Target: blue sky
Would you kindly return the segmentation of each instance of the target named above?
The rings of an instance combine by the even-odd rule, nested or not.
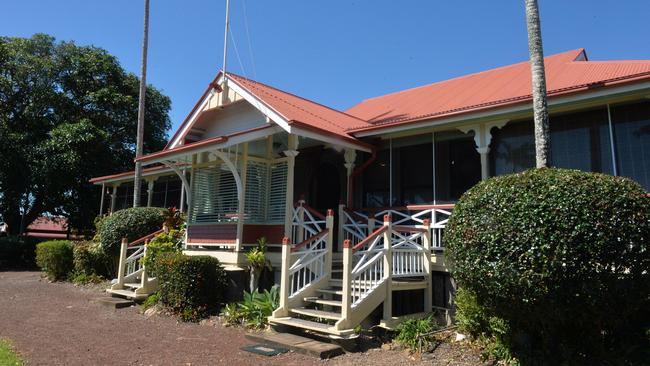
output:
[[[528,56],[523,0],[405,1],[373,0],[290,0],[280,1],[258,0],[231,0],[231,26],[243,66],[242,70],[231,41],[228,69],[338,109],[345,109],[366,98],[525,60]],[[178,126],[221,66],[225,0],[151,0],[150,48],[148,81],[171,97],[173,102],[171,115],[174,127]],[[143,0],[90,0],[1,0],[0,35],[26,37],[38,32],[48,33],[60,40],[73,40],[82,45],[96,45],[117,56],[127,71],[139,72]],[[620,59],[650,59],[650,28],[648,24],[650,0],[539,0],[545,53],[550,54],[584,46],[591,60]],[[247,19],[252,56],[249,47],[245,19]]]

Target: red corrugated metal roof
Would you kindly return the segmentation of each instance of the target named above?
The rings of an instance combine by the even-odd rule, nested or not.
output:
[[[365,123],[352,127],[348,132],[374,129],[387,126],[408,123],[412,121],[468,112],[488,107],[494,107],[531,100],[531,86],[530,67],[528,62],[520,63],[443,81],[366,100],[350,108],[347,113],[369,122],[372,126]],[[650,78],[650,61],[588,61],[583,48],[546,57],[545,61],[548,95],[552,96],[595,86],[642,78]]]
[[[246,89],[283,117],[290,123],[296,123],[304,126],[308,126],[326,133],[332,133],[349,139],[350,137],[346,131],[354,127],[363,126],[371,127],[371,125],[362,119],[356,117],[295,95],[235,74],[229,73],[227,76]]]

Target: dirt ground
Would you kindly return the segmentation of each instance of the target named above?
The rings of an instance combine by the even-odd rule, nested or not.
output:
[[[113,310],[96,303],[91,300],[103,295],[100,287],[78,287],[68,283],[50,283],[41,277],[40,272],[0,272],[0,338],[9,338],[28,365],[278,365],[412,365],[416,364],[469,366],[480,364],[477,352],[446,343],[441,344],[435,352],[427,355],[420,361],[414,361],[402,352],[391,350],[371,349],[364,352],[352,353],[323,361],[291,352],[273,357],[264,357],[241,351],[240,347],[253,344],[244,337],[246,330],[210,325],[180,323],[170,316],[161,315],[148,318],[141,314],[138,307]]]

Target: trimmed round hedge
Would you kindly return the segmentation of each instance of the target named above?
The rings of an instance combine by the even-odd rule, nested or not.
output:
[[[135,208],[130,208],[117,211],[103,219],[98,229],[98,234],[99,240],[105,252],[114,255],[119,252],[120,245],[122,238],[126,237],[130,241],[135,240],[161,229],[166,217],[167,210],[162,208],[148,207],[139,207]]]
[[[220,306],[224,299],[228,286],[228,279],[224,268],[216,258],[208,256],[189,256],[178,253],[159,253],[156,259],[156,267],[158,271],[159,287],[159,299],[163,306],[175,313],[184,321],[197,321],[214,313]]]
[[[487,312],[508,322],[511,330],[511,343],[515,352],[543,354],[544,359],[578,364],[622,348],[648,346],[648,335],[644,334],[650,326],[650,199],[642,187],[626,178],[562,169],[544,168],[489,179],[480,183],[465,193],[455,207],[444,234],[446,253],[453,266],[453,275],[459,285],[476,296],[477,303]]]
[[[72,242],[65,240],[53,240],[51,241],[47,241],[37,244],[36,249],[36,263],[46,274],[50,280],[63,280],[67,278],[69,273],[74,269],[73,258],[73,247]]]

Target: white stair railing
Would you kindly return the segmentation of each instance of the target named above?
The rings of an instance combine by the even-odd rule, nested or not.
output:
[[[432,302],[431,271],[431,229],[429,219],[424,219],[421,226],[406,226],[392,225],[390,214],[383,217],[383,225],[354,246],[349,239],[344,241],[343,248],[342,319],[336,323],[336,329],[344,329],[354,327],[373,311],[377,305],[384,301],[384,320],[392,320],[392,278],[417,277],[422,277],[426,284],[424,298],[424,311],[430,311]]]
[[[326,223],[326,217],[319,212],[307,205],[304,200],[300,199],[293,209],[292,216],[292,236],[290,239],[295,243],[301,242],[306,238],[317,234],[322,231]]]
[[[346,212],[350,212],[342,222],[342,231],[348,231],[361,232],[363,228],[362,224],[363,218],[367,218],[369,225],[373,221],[381,220],[383,216],[388,214],[392,217],[394,225],[415,227],[424,224],[425,220],[429,220],[432,237],[431,246],[433,250],[444,250],[444,244],[442,240],[444,230],[454,207],[454,204],[436,204],[434,205],[410,205],[403,207],[394,207],[379,209],[360,209],[352,211],[346,209],[340,210]],[[354,244],[355,237],[344,237],[351,239]],[[368,228],[369,233],[372,229]],[[353,220],[356,216],[357,220]],[[360,229],[356,229],[357,225]]]
[[[332,250],[334,215],[332,210],[329,210],[323,220],[324,228],[317,232],[310,230],[321,224],[311,215],[307,215],[310,223],[301,227],[309,237],[292,246],[289,238],[283,238],[280,296],[280,305],[273,313],[273,317],[287,317],[291,304],[301,301],[301,297],[313,292],[324,285],[331,276]]]
[[[427,229],[418,227],[394,226],[391,233],[392,255],[392,278],[426,276],[428,273],[425,265],[427,258],[425,254],[424,243],[427,232]]]
[[[166,230],[165,228],[157,231],[129,243],[127,239],[123,238],[121,242],[118,270],[118,276],[111,288],[114,290],[119,290],[123,289],[126,282],[135,279],[140,276],[142,283],[142,287],[148,285],[148,280],[142,260],[146,253],[146,246],[151,239]]]

